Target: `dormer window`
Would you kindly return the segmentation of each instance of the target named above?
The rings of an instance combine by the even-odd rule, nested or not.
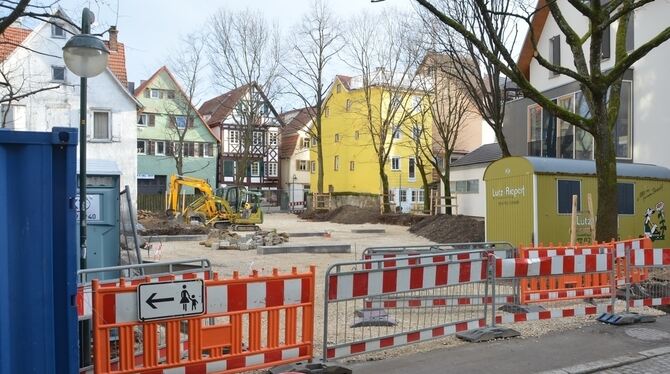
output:
[[[63,39],[66,37],[64,28],[57,24],[52,24],[51,27],[51,34],[52,38],[59,38]]]

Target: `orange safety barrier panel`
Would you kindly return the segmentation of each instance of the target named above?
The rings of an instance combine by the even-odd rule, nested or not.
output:
[[[290,274],[281,274],[274,268],[271,275],[259,275],[255,270],[250,276],[242,277],[235,272],[231,279],[221,279],[215,273],[213,279],[204,281],[205,314],[143,322],[139,320],[138,299],[138,286],[123,279],[116,287],[104,287],[96,280],[92,281],[94,360],[94,373],[127,374],[131,373],[160,374],[173,373],[176,367],[187,373],[235,373],[312,359],[313,353],[315,281],[315,267],[310,267],[309,272],[299,273],[295,267]],[[157,298],[155,302],[164,301]]]

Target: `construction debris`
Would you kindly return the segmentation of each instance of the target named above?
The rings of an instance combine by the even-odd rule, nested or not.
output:
[[[286,233],[279,233],[275,230],[267,231],[257,231],[245,235],[241,235],[235,232],[227,230],[211,229],[207,239],[199,243],[205,247],[223,250],[239,250],[243,251],[254,250],[261,246],[273,246],[282,244],[288,241],[289,235]]]

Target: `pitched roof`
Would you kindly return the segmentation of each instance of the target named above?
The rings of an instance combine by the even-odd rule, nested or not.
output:
[[[533,45],[532,37],[536,43],[539,39],[549,14],[549,9],[546,3],[546,0],[538,0],[536,7],[536,10],[531,20],[531,24],[529,29],[527,32],[517,63],[519,69],[526,79],[530,79],[530,64],[534,55],[535,49]]]
[[[306,107],[282,113],[281,116],[285,125],[281,131],[281,139],[279,153],[281,158],[290,158],[294,152],[299,138],[298,131],[303,128],[311,122],[314,109],[313,107]]]
[[[142,92],[161,72],[165,72],[168,76],[173,82],[179,92],[183,97],[188,98],[188,97],[177,80],[167,67],[164,65],[155,72],[150,78],[145,81],[135,90],[134,94],[137,99],[141,96]],[[198,117],[202,122],[209,132],[214,138],[218,143],[221,140],[218,137],[207,124],[203,117],[193,105],[192,103],[189,103]]]
[[[451,166],[452,167],[464,166],[469,165],[492,162],[502,158],[502,152],[498,143],[493,143],[487,144],[481,146],[452,163]]]
[[[110,50],[108,61],[108,67],[124,86],[128,85],[126,65],[125,52],[125,48],[123,43],[117,42],[117,51]],[[109,50],[109,41],[104,41],[105,45]]]
[[[0,36],[0,61],[4,61],[27,37],[33,30],[23,28],[15,27],[8,27]]]
[[[251,85],[249,84],[234,89],[228,92],[208,100],[203,103],[199,109],[202,116],[209,116],[207,123],[210,127],[220,123],[226,119],[235,107],[240,98],[245,94]]]
[[[352,77],[350,76],[340,75],[336,75],[336,78],[344,85],[347,90],[350,90]]]

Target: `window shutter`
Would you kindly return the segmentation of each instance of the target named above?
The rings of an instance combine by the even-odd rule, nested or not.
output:
[[[156,116],[153,114],[149,114],[148,117],[148,126],[153,127],[155,126],[155,122]]]
[[[557,66],[561,66],[560,49],[560,35],[558,35],[553,38],[552,49],[552,63]]]
[[[603,59],[607,59],[610,58],[611,54],[611,49],[610,51],[611,43],[611,28],[609,25],[603,32],[602,38],[601,49],[601,55]]]

